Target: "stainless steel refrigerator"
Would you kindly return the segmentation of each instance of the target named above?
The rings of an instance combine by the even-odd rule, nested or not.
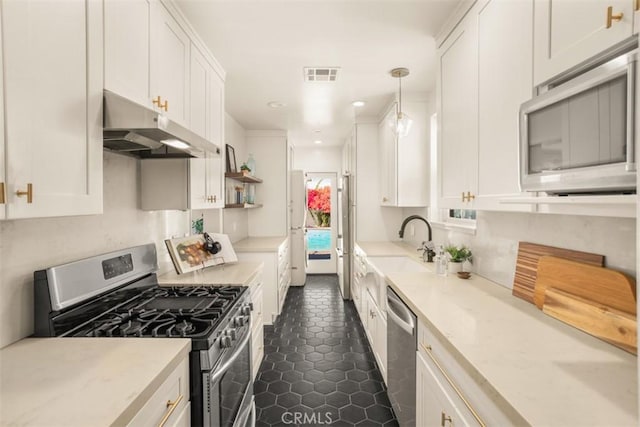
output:
[[[304,172],[300,170],[292,170],[290,173],[291,197],[291,224],[290,233],[291,255],[291,286],[301,286],[305,284],[306,280],[307,257],[306,232],[305,226],[307,209],[306,186],[306,177]]]
[[[339,222],[338,223],[338,239],[336,248],[336,252],[338,256],[338,266],[339,286],[343,299],[351,299],[350,291],[353,249],[355,244],[353,189],[353,178],[347,174],[342,176],[338,193]]]

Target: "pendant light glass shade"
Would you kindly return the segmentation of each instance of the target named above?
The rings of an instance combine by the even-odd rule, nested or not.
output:
[[[409,70],[405,68],[396,68],[391,70],[390,74],[394,77],[399,79],[399,97],[398,111],[396,116],[396,120],[392,123],[390,123],[392,131],[396,135],[400,138],[404,138],[409,134],[413,121],[409,116],[402,112],[402,101],[401,82],[401,78],[409,75]]]

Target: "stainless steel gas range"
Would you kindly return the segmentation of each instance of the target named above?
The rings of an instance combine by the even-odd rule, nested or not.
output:
[[[155,244],[148,244],[105,254],[35,272],[35,335],[63,337],[143,337],[191,338],[190,367],[191,425],[198,426],[244,427],[255,425],[255,411],[252,393],[250,315],[252,306],[247,288],[235,286],[158,286],[156,273],[158,269]]]

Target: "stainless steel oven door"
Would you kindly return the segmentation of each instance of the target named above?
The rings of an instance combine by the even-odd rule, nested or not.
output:
[[[252,417],[253,405],[253,383],[251,375],[251,336],[249,327],[245,327],[241,332],[242,334],[234,341],[234,345],[225,351],[220,361],[213,370],[202,374],[203,395],[205,399],[203,407],[204,417],[204,425],[214,427],[228,427],[245,426]]]

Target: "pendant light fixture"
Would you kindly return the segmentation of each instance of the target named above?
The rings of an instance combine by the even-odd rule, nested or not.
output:
[[[396,119],[390,125],[393,132],[400,138],[406,137],[409,134],[413,121],[409,116],[402,112],[402,102],[401,83],[401,79],[409,75],[409,70],[406,68],[395,68],[390,71],[391,76],[399,79],[399,96],[398,94],[399,101]]]

